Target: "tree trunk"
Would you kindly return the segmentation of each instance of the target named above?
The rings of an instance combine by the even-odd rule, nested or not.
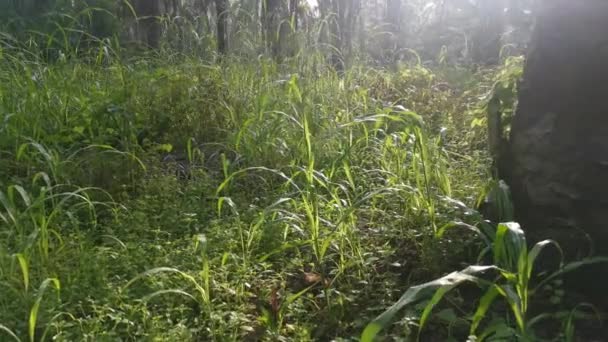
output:
[[[212,0],[197,0],[194,5],[195,5],[195,9],[197,14],[201,17],[204,18],[203,23],[204,24],[197,27],[197,32],[199,32],[206,29],[208,33],[209,32],[213,31],[212,30],[210,23],[209,14],[209,9],[211,1]],[[190,20],[194,21],[194,17]]]
[[[356,18],[359,14],[360,0],[341,0],[339,3],[338,13],[339,25],[340,26],[339,33],[339,41],[341,54],[344,58],[349,56],[352,51],[352,39],[355,27],[354,27]]]
[[[396,34],[400,31],[401,13],[401,0],[387,0],[387,11],[386,16],[387,22],[391,25],[390,29],[392,33]]]
[[[324,28],[323,40],[322,42],[329,45],[330,53],[330,62],[339,73],[344,72],[343,47],[344,47],[343,34],[345,14],[344,12],[345,6],[344,0],[329,0],[325,1],[319,1],[319,8],[322,19],[326,21]]]
[[[582,3],[569,0],[544,0],[540,5],[537,21],[519,93],[519,104],[512,124],[510,140],[510,157],[511,173],[508,180],[511,186],[517,217],[535,238],[554,238],[570,251],[586,254],[590,240],[595,244],[596,252],[608,255],[608,64],[608,2],[604,0],[587,0]],[[586,233],[590,239],[583,238]]]
[[[49,8],[51,3],[50,0],[35,0],[34,3],[35,10],[39,11],[37,12],[39,13],[43,13]]]
[[[402,46],[400,33],[401,29],[401,0],[386,0],[386,7],[385,20],[388,25],[387,30],[388,35],[383,36],[384,41],[383,46],[386,62],[395,63],[398,56],[397,54]]]
[[[290,20],[292,21],[293,25],[293,30],[294,32],[298,30],[298,16],[299,0],[290,0],[289,10],[290,12]]]
[[[159,47],[162,30],[159,18],[161,14],[159,0],[138,0],[135,5],[136,14],[140,18],[140,36],[145,43],[150,47],[155,49]]]
[[[280,45],[281,41],[279,32],[281,23],[281,0],[264,0],[263,5],[263,26],[265,29],[265,34],[267,47],[274,59],[279,58],[281,47]]]
[[[504,31],[505,22],[504,10],[506,7],[506,2],[503,0],[483,0],[479,2],[479,14],[481,21],[481,26],[474,35],[473,44],[473,62],[482,65],[494,65],[500,63],[500,53],[502,46],[502,35]]]
[[[46,13],[55,3],[54,1],[52,2],[49,0],[11,0],[10,3],[16,14],[22,16],[40,16]]]
[[[217,41],[218,53],[222,55],[226,53],[228,45],[227,29],[228,21],[227,23],[228,9],[228,5],[227,0],[215,0],[216,13],[217,17]]]

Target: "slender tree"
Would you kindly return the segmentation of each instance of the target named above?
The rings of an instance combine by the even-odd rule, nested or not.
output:
[[[298,30],[298,20],[299,4],[299,0],[290,0],[289,8],[290,14],[290,19],[293,24],[294,31]]]
[[[478,14],[482,24],[477,29],[473,39],[473,62],[484,65],[493,64],[498,64],[500,57],[500,53],[502,46],[501,40],[505,25],[505,18],[504,11],[507,6],[506,0],[483,0],[478,2]]]
[[[217,17],[217,45],[219,54],[224,54],[227,52],[228,44],[228,38],[227,34],[228,28],[228,0],[215,0],[216,13]]]
[[[265,38],[267,46],[274,58],[278,58],[280,54],[281,46],[280,47],[281,41],[280,33],[282,2],[281,0],[263,0],[263,14],[262,18],[265,31]]]
[[[402,0],[387,0],[387,7],[386,20],[389,25],[390,23],[390,30],[395,34],[399,33],[401,22],[401,10]]]
[[[161,13],[159,0],[137,0],[135,3],[135,10],[138,17],[140,37],[150,48],[157,48],[160,46],[160,42],[162,31],[160,20]]]
[[[352,51],[352,39],[354,34],[356,21],[359,13],[360,5],[360,0],[339,0],[338,2],[337,14],[339,26],[339,45],[342,56],[348,56]]]
[[[203,30],[206,29],[211,33],[212,29],[209,20],[209,10],[211,2],[211,0],[195,0],[194,5],[194,9],[195,15],[193,15],[193,19],[196,16],[200,16],[204,18],[204,26]]]
[[[344,67],[343,55],[344,39],[344,29],[347,16],[345,12],[348,3],[353,4],[348,0],[328,0],[319,2],[319,9],[322,19],[325,23],[322,38],[322,43],[329,45],[330,53],[330,59],[332,64],[338,72],[342,72]]]

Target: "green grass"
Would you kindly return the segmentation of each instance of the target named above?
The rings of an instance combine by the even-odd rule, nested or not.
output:
[[[409,288],[398,301],[367,326],[361,337],[362,342],[371,342],[382,328],[386,327],[398,312],[407,306],[426,301],[419,323],[418,339],[433,310],[448,293],[466,282],[476,283],[485,292],[480,296],[477,306],[470,320],[469,338],[488,340],[515,339],[519,341],[536,341],[540,339],[535,333],[535,326],[541,321],[551,319],[565,320],[567,312],[554,313],[541,311],[537,316],[531,317],[533,298],[543,291],[546,285],[568,272],[574,271],[586,265],[608,262],[608,258],[604,257],[587,258],[566,264],[560,261],[556,271],[539,277],[535,271],[536,262],[545,248],[552,247],[562,254],[559,244],[552,240],[545,240],[537,243],[528,250],[525,233],[516,222],[500,223],[495,228],[486,223],[481,223],[479,228],[464,224],[449,225],[440,231],[441,236],[447,229],[456,227],[465,228],[482,236],[488,245],[486,251],[492,255],[494,264],[469,266],[462,271],[454,272],[433,281]],[[482,331],[477,331],[483,320],[489,317],[490,308],[497,298],[503,298],[508,308],[514,324],[507,320],[496,319]],[[496,274],[488,277],[490,270]]]
[[[494,70],[475,75],[459,69],[428,69],[418,65],[403,65],[393,71],[354,65],[341,77],[316,55],[299,56],[280,66],[268,60],[225,59],[219,64],[189,57],[163,54],[125,58],[112,45],[48,62],[26,47],[6,39],[0,57],[0,293],[0,336],[17,340],[176,340],[302,340],[357,339],[367,324],[393,303],[409,286],[439,277],[464,263],[474,263],[480,244],[466,237],[436,238],[440,228],[454,220],[477,224],[481,217],[472,208],[488,182],[489,166],[484,129],[470,125],[479,119],[480,95],[492,87]],[[438,327],[437,336],[465,336],[470,330],[454,328],[439,318],[426,320]],[[417,336],[411,320],[403,319],[388,332],[394,336]],[[454,89],[437,86],[452,81]]]

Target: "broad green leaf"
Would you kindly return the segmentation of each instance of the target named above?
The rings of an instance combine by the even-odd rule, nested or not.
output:
[[[455,283],[448,286],[444,286],[438,289],[432,297],[428,304],[425,307],[420,317],[419,323],[418,334],[418,340],[423,329],[433,309],[446,294],[455,287],[459,285],[459,283]]]
[[[481,298],[477,308],[473,316],[472,322],[470,328],[470,335],[475,335],[477,329],[482,320],[486,317],[486,314],[489,309],[497,296],[500,294],[500,290],[496,284],[492,284],[486,292]]]
[[[475,282],[480,283],[484,281],[474,275],[482,273],[489,270],[496,270],[495,266],[471,266],[461,271],[453,272],[446,276],[430,282],[409,288],[398,301],[366,326],[361,337],[361,342],[372,342],[379,332],[389,324],[391,323],[395,315],[403,308],[410,305],[432,297],[439,290],[445,288],[453,288],[465,282]]]
[[[527,253],[525,234],[517,222],[508,222],[506,223],[500,223],[497,228],[496,236],[494,242],[494,264],[511,272],[517,272],[518,268],[518,263],[522,253]]]
[[[545,247],[553,245],[558,251],[560,255],[560,265],[562,264],[563,258],[563,253],[559,245],[556,241],[552,240],[545,240],[535,244],[528,254],[527,259],[527,276],[529,280],[531,278],[534,265],[536,259]]]
[[[511,327],[501,320],[502,321],[497,321],[489,325],[478,337],[477,341],[484,341],[491,336],[493,338],[489,341],[512,341],[517,334],[515,330]]]

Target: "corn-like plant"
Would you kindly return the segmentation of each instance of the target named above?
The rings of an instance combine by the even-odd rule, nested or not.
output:
[[[419,328],[419,334],[427,323],[433,309],[438,302],[451,290],[466,282],[474,282],[486,290],[480,299],[476,310],[472,317],[469,332],[471,336],[478,336],[487,337],[495,333],[495,326],[490,326],[488,331],[478,333],[478,328],[485,317],[493,302],[498,298],[503,298],[510,309],[510,313],[515,320],[516,336],[520,339],[526,341],[534,341],[534,335],[530,326],[538,317],[529,317],[529,310],[530,300],[544,285],[565,273],[573,271],[585,265],[608,262],[608,257],[597,257],[585,259],[560,266],[558,270],[544,277],[537,284],[532,285],[534,265],[542,250],[548,246],[553,246],[561,252],[558,244],[551,240],[545,240],[538,243],[528,250],[524,232],[516,222],[499,223],[490,247],[494,263],[488,266],[471,266],[461,271],[454,272],[437,280],[410,288],[399,300],[367,326],[360,337],[363,342],[371,342],[382,328],[386,327],[402,308],[425,300],[429,300],[420,317]],[[478,228],[464,224],[450,226],[464,226],[485,236]],[[489,280],[481,275],[490,272],[497,274]]]

